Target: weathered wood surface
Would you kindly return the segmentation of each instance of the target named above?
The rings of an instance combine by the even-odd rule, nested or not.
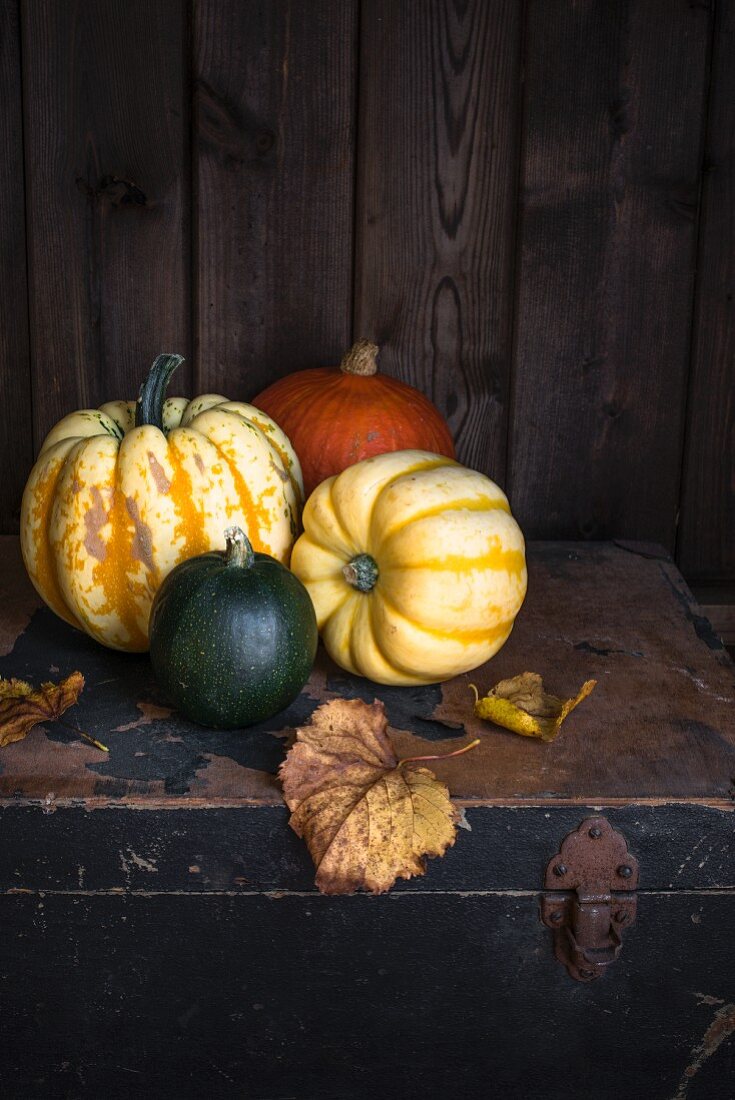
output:
[[[731,0],[719,0],[715,6],[716,21],[702,189],[702,211],[699,244],[696,316],[687,422],[686,455],[678,552],[681,568],[695,578],[735,579],[735,3]]]
[[[515,352],[508,486],[517,516],[530,538],[632,537],[654,540],[674,549],[690,338],[698,198],[710,27],[709,5],[664,1],[582,5],[569,0],[531,0],[528,11],[525,70]]]
[[[52,723],[0,752],[0,910],[6,950],[0,954],[0,1034],[6,1071],[20,1097],[144,1094],[158,1100],[261,1098],[372,1099],[377,1093],[426,1100],[455,1095],[487,1097],[488,1081],[504,1100],[559,1100],[574,1095],[616,1100],[622,1094],[661,1100],[731,1100],[735,1003],[733,811],[735,671],[671,562],[653,546],[532,544],[529,595],[510,642],[489,667],[439,689],[387,689],[346,677],[324,661],[290,712],[250,732],[218,733],[179,720],[157,693],[146,658],[110,653],[39,608],[20,567],[15,539],[0,543],[0,674],[43,678],[81,668],[88,680],[80,704],[65,717],[107,741],[109,757]],[[316,892],[307,849],[290,829],[273,775],[295,723],[306,720],[320,700],[345,694],[384,698],[400,753],[453,746],[475,731],[483,739],[479,752],[435,766],[464,806],[456,843],[423,877],[398,884],[388,897],[324,898]],[[537,919],[544,867],[565,835],[598,807],[625,836],[642,869],[636,923],[626,931],[623,953],[601,981],[583,987],[571,981],[553,955],[551,934]],[[468,719],[469,679],[482,685],[528,667],[543,672],[553,687],[571,691],[591,675],[599,685],[551,745],[540,745]]]
[[[116,398],[134,398],[152,360],[161,351],[189,354],[189,171],[185,4],[180,0],[131,0],[125,3],[60,4],[50,0],[23,2],[23,67],[34,431],[36,450],[52,425],[66,413]],[[187,362],[178,371],[174,392],[190,392],[192,370]]]
[[[2,397],[2,429],[0,433],[0,468],[4,472],[0,482],[0,531],[10,531],[17,528],[22,490],[34,456],[33,444],[27,291],[22,117],[21,100],[21,49],[17,0],[3,0],[0,4],[0,175],[0,393]]]
[[[307,5],[289,0],[243,3],[239,0],[204,0],[193,6],[195,217],[195,334],[197,350],[197,392],[218,392],[249,399],[281,375],[306,367],[336,365],[349,345],[351,309],[355,73],[356,0],[318,0]]]
[[[696,587],[695,596],[703,611],[726,646],[730,649],[735,646],[735,586],[729,585],[713,585],[703,584]]]
[[[52,893],[280,894],[316,894],[314,866],[304,843],[289,829],[286,806],[243,802],[209,809],[191,799],[173,804],[137,803],[132,810],[127,803],[57,805],[52,798],[42,807],[5,799],[0,807],[0,894]],[[540,802],[536,805],[520,802],[509,806],[488,802],[466,805],[456,841],[442,859],[430,860],[426,876],[397,881],[390,893],[481,892],[543,889],[543,871],[565,837],[599,809],[577,802]],[[603,806],[606,819],[622,833],[641,867],[642,891],[735,891],[735,803],[656,802]]]
[[[21,896],[0,898],[4,942],[2,1000],[3,1068],[16,1097],[144,1097],[154,1100],[266,1100],[371,1100],[384,1095],[410,1100],[501,1097],[505,1100],[620,1100],[621,1096],[659,1100],[732,1100],[735,999],[733,992],[735,903],[732,894],[642,895],[637,924],[627,932],[622,955],[603,979],[590,985],[572,984],[552,955],[551,933],[538,922],[536,894],[396,895],[383,898],[160,896],[153,883],[147,896]]]
[[[480,737],[481,745],[468,755],[436,764],[436,770],[457,798],[466,802],[622,802],[640,800],[692,800],[731,807],[735,759],[735,670],[721,642],[699,611],[675,566],[655,546],[598,544],[543,544],[531,545],[529,593],[509,642],[489,665],[440,686],[412,689],[386,688],[346,675],[320,653],[313,676],[298,699],[284,713],[247,731],[209,731],[177,717],[156,687],[147,657],[110,652],[56,618],[26,591],[13,539],[5,539],[1,603],[7,623],[0,674],[38,681],[80,669],[88,682],[72,720],[111,748],[107,756],[58,725],[35,729],[24,741],[0,750],[0,794],[6,799],[60,803],[76,800],[147,806],[278,804],[281,796],[274,775],[295,726],[306,722],[318,703],[341,696],[383,699],[400,756],[451,750],[471,735]],[[497,681],[526,670],[540,672],[551,691],[573,695],[585,679],[598,679],[597,688],[569,719],[554,743],[545,744],[507,732],[473,718],[471,682],[484,691]]]
[[[488,471],[506,486],[530,537],[654,537],[671,549],[680,515],[679,561],[690,580],[735,581],[735,493],[732,476],[732,125],[732,2],[630,1],[611,3],[410,0],[296,3],[172,0],[118,4],[6,0],[0,26],[3,158],[0,194],[0,361],[4,418],[0,531],[14,531],[32,450],[54,421],[73,408],[136,393],[145,366],[161,349],[191,353],[175,384],[179,392],[215,390],[245,398],[290,369],[336,361],[352,335],[368,334],[383,342],[383,368],[419,385],[448,414],[462,460]],[[686,418],[686,457],[681,490],[682,430]],[[31,314],[30,351],[26,310],[26,269]]]
[[[503,481],[505,470],[513,285],[514,205],[518,148],[522,5],[506,0],[410,4],[383,0],[363,5],[360,56],[355,298],[355,332],[382,344],[381,369],[407,380],[431,397],[448,417],[462,461]]]

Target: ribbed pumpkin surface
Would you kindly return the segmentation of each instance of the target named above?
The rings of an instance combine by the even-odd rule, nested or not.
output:
[[[135,427],[135,402],[113,401],[96,410],[82,410],[65,417],[47,436],[26,487],[21,511],[21,541],[26,568],[39,594],[58,615],[112,648],[135,651],[147,650],[149,611],[157,587],[179,561],[222,546],[224,528],[235,523],[246,531],[255,549],[287,563],[298,528],[301,488],[299,463],[282,431],[265,415],[253,407],[214,394],[193,399],[171,398],[163,404],[163,430],[150,424]]]
[[[415,451],[404,451],[365,460],[322,484],[309,498],[303,515],[304,533],[293,548],[292,568],[306,586],[314,602],[320,632],[330,655],[343,668],[382,683],[405,684],[436,682],[472,669],[492,657],[507,639],[525,595],[527,579],[523,537],[501,489],[488,478],[439,455]]]

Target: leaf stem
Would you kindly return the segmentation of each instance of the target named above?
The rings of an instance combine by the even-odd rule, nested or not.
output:
[[[481,739],[477,738],[461,748],[445,754],[423,755],[409,757],[401,759],[398,763],[398,767],[409,762],[428,761],[433,761],[446,759],[462,755],[467,752],[473,749],[480,743]]]
[[[62,725],[78,734],[82,738],[100,750],[109,753],[109,748],[76,726],[62,719],[56,719]]]

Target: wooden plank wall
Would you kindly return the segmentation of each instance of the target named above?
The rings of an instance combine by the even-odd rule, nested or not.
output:
[[[195,229],[194,306],[197,393],[210,391],[252,396],[289,370],[338,361],[351,335],[353,243],[357,13],[357,0],[258,0],[198,0],[193,9],[193,48]]]
[[[692,349],[679,548],[680,565],[689,575],[705,579],[735,578],[735,126],[735,0],[719,0],[716,12],[709,103],[703,164],[694,336]]]
[[[733,369],[735,0],[325,0],[87,0],[0,0],[0,371],[4,402],[0,531],[16,530],[21,489],[33,454],[56,419],[73,408],[135,393],[145,367],[159,349],[185,353],[176,388],[251,397],[267,382],[293,369],[335,362],[352,337],[365,335],[382,344],[381,367],[428,392],[448,417],[462,458],[504,484],[528,537],[656,539],[675,552],[690,579],[735,583],[735,376]]]
[[[526,81],[517,276],[516,349],[511,424],[510,492],[522,524],[547,537],[606,538],[624,531],[672,547],[675,539],[690,340],[699,180],[709,41],[709,14],[700,6],[661,0],[611,4],[569,3],[565,0],[535,0],[529,5],[525,54]]]
[[[4,473],[0,480],[0,529],[4,532],[17,530],[22,489],[34,455],[33,444],[26,259],[20,33],[17,0],[0,0],[0,149],[4,152],[0,159],[0,378],[3,412],[0,434],[0,466]]]

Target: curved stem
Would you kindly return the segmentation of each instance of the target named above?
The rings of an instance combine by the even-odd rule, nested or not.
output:
[[[224,534],[226,542],[225,561],[227,565],[244,568],[250,568],[254,564],[255,556],[251,543],[241,528],[234,526],[227,529]]]
[[[182,355],[172,354],[160,354],[155,360],[150,369],[148,376],[140,388],[136,409],[135,426],[151,425],[163,430],[163,406],[167,387],[174,372],[184,359]]]
[[[56,719],[60,724],[73,731],[85,740],[100,750],[109,753],[109,748],[78,727],[63,719]]]
[[[476,747],[480,742],[481,738],[477,738],[461,748],[448,753],[442,754],[415,756],[401,759],[398,763],[398,767],[409,762],[442,760],[461,755]]]

